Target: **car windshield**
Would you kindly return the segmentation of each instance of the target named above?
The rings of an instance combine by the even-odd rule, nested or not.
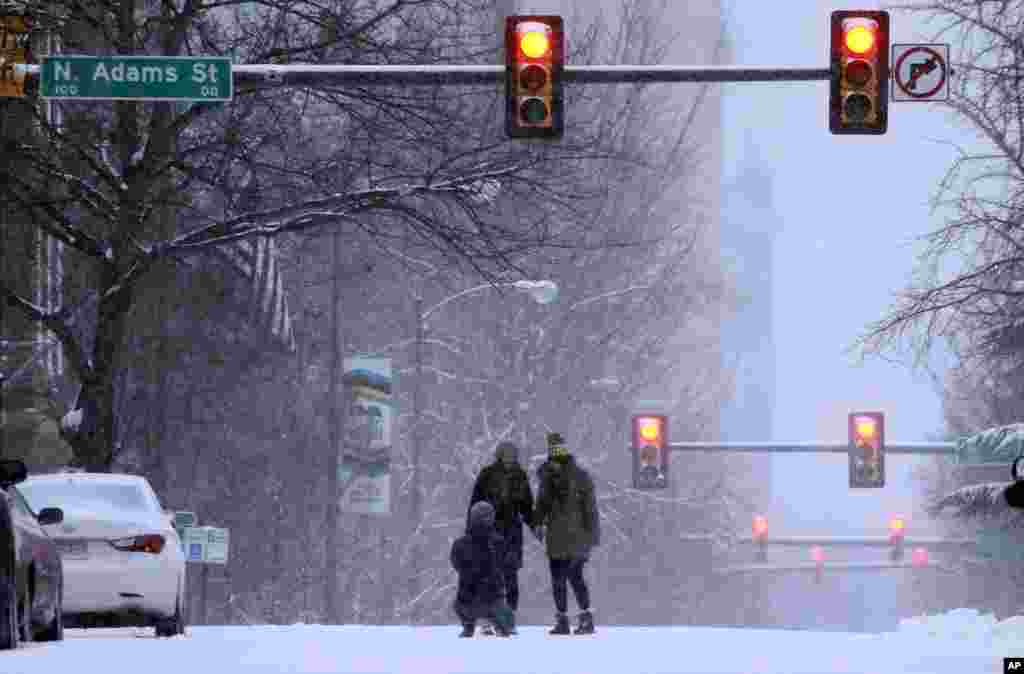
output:
[[[35,512],[47,507],[57,507],[66,510],[109,510],[152,513],[157,509],[140,485],[135,484],[89,480],[69,479],[70,480],[27,482],[19,485],[19,489]]]

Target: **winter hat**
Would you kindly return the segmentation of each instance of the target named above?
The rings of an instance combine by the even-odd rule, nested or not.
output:
[[[550,458],[556,459],[568,457],[569,453],[564,440],[561,434],[556,432],[547,434],[547,444]]]
[[[469,527],[479,527],[484,526],[489,527],[493,527],[495,523],[495,511],[492,505],[486,501],[479,501],[471,507],[469,515]]]
[[[501,462],[507,464],[519,464],[519,449],[514,443],[507,441],[503,441],[496,446],[496,459]]]

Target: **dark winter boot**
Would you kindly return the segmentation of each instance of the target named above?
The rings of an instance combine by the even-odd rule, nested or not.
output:
[[[515,619],[514,614],[509,616],[508,633],[510,635],[516,635],[518,634],[515,623]]]
[[[586,635],[595,633],[595,629],[592,614],[590,610],[586,610],[581,612],[578,617],[578,625],[574,632],[577,635]]]
[[[567,614],[558,612],[556,615],[556,624],[548,633],[552,635],[567,635],[571,634],[569,622]]]
[[[459,637],[462,638],[466,638],[473,637],[475,629],[475,623],[463,623],[463,630]]]

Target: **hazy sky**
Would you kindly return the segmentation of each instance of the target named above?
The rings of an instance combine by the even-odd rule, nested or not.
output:
[[[774,172],[775,203],[780,225],[774,252],[775,279],[774,300],[778,382],[774,419],[774,440],[845,440],[846,414],[855,408],[884,410],[889,440],[920,441],[942,428],[940,400],[926,376],[877,360],[856,366],[843,352],[867,323],[880,317],[909,279],[919,245],[912,239],[942,224],[943,213],[930,214],[929,199],[954,157],[954,149],[933,139],[969,145],[977,142],[974,133],[960,125],[947,110],[926,103],[889,103],[889,132],[882,137],[830,135],[827,126],[827,82],[724,85],[725,172],[731,174],[742,157],[746,129],[758,145],[761,158]],[[889,487],[880,493],[849,493],[844,457],[776,456],[772,475],[777,509],[785,499],[790,513],[803,513],[808,525],[826,520],[845,521],[853,528],[883,526],[889,511],[909,507],[908,457],[889,457]],[[730,12],[736,64],[827,67],[829,13],[834,9],[879,8],[878,3],[839,3],[808,0],[773,2],[733,0]],[[896,11],[892,15],[892,42],[925,42],[928,25]],[[836,508],[834,518],[822,511]]]

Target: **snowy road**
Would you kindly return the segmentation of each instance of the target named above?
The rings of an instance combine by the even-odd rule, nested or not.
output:
[[[901,633],[869,635],[847,633],[676,627],[654,628],[605,627],[594,637],[548,637],[543,627],[526,626],[512,639],[487,638],[457,639],[457,627],[293,626],[194,627],[185,637],[157,640],[150,629],[69,630],[65,643],[23,645],[17,651],[0,653],[0,671],[4,674],[112,673],[144,671],[148,674],[271,674],[385,673],[390,674],[529,673],[648,674],[661,673],[802,674],[819,673],[894,674],[965,674],[1002,672],[1002,655],[1024,655],[1024,639],[1000,637],[995,644],[986,635],[927,637]]]

